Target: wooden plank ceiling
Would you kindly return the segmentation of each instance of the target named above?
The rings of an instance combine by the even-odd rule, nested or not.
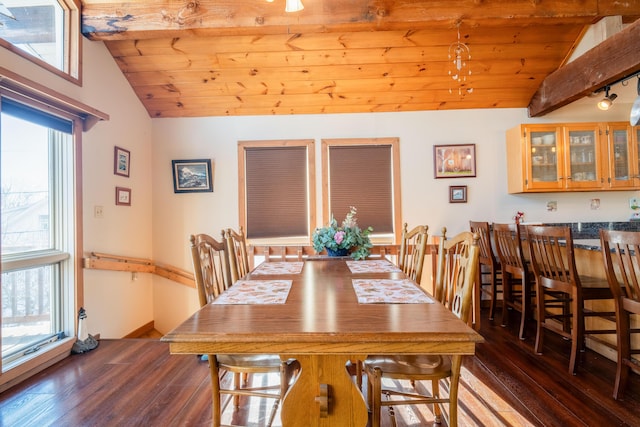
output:
[[[577,0],[303,0],[304,11],[285,13],[285,0],[193,0],[189,1],[161,0],[82,0],[83,34],[93,40],[103,40],[151,117],[181,117],[239,115],[307,114],[527,107],[547,76],[563,66],[588,26],[607,16],[622,15],[624,22],[633,22],[640,14],[640,1]],[[448,57],[448,49],[457,39],[459,28],[461,41],[469,45],[471,74],[461,89],[449,75],[452,64]],[[573,91],[588,93],[603,82],[597,78],[586,82]],[[612,66],[601,61],[599,67]],[[548,104],[541,112],[550,111]]]

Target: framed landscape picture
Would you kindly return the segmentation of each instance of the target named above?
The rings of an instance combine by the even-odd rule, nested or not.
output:
[[[467,186],[449,186],[449,203],[467,203]]]
[[[128,177],[130,176],[130,151],[127,150],[120,147],[114,146],[114,174],[123,176]]]
[[[451,178],[472,177],[476,177],[476,163],[475,144],[465,144],[463,145],[434,145],[434,170],[435,178]]]
[[[213,192],[211,169],[211,159],[195,159],[193,160],[172,160],[172,164],[174,188],[174,193],[212,192]]]

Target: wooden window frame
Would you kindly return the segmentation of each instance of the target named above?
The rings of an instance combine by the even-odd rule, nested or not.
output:
[[[71,197],[75,197],[75,241],[73,250],[74,294],[75,307],[71,307],[74,326],[73,335],[59,341],[59,345],[52,345],[50,349],[37,352],[29,359],[9,370],[4,370],[0,375],[0,393],[13,385],[34,375],[70,355],[70,351],[75,339],[77,328],[77,313],[80,307],[84,305],[83,270],[82,260],[84,252],[83,248],[82,217],[82,132],[91,129],[97,122],[110,119],[108,115],[98,110],[74,100],[62,94],[28,79],[22,77],[10,71],[0,67],[0,94],[30,106],[67,119],[73,121],[74,148],[73,161],[75,172],[74,192]]]
[[[392,185],[393,221],[394,232],[393,233],[393,242],[390,242],[383,238],[375,236],[375,229],[372,234],[371,239],[373,243],[396,243],[400,241],[402,226],[400,168],[400,161],[399,138],[359,138],[337,139],[321,139],[322,165],[322,186],[323,190],[322,195],[323,215],[322,222],[319,226],[328,222],[330,218],[329,187],[329,151],[331,147],[342,146],[354,146],[391,145],[391,162],[393,181]],[[366,224],[358,224],[362,226],[366,226]]]
[[[238,174],[239,180],[238,184],[239,204],[239,224],[244,227],[246,233],[250,232],[247,228],[246,173],[245,150],[250,147],[273,148],[300,146],[305,147],[307,152],[307,168],[308,192],[307,196],[309,205],[308,231],[308,235],[303,239],[297,239],[284,237],[280,238],[271,238],[251,239],[247,238],[248,243],[257,244],[268,242],[272,244],[309,244],[316,222],[316,212],[315,147],[315,141],[312,139],[304,139],[300,140],[264,140],[242,141],[238,141]]]
[[[81,24],[81,4],[80,0],[57,0],[63,10],[64,18],[64,29],[63,27],[64,38],[63,42],[64,46],[64,69],[60,69],[37,57],[21,49],[5,39],[0,38],[0,46],[28,60],[42,68],[54,74],[79,86],[82,86],[82,47]]]

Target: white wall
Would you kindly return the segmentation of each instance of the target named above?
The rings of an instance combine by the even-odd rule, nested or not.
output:
[[[151,120],[103,44],[83,39],[83,85],[79,86],[59,77],[0,47],[0,66],[108,114],[110,121],[100,122],[83,135],[83,234],[85,253],[96,252],[152,258],[151,187]],[[137,281],[132,282],[130,274],[97,270],[84,270],[84,306],[87,311],[88,332],[105,338],[120,337],[153,320],[152,276],[142,273]],[[114,144],[131,151],[131,168],[130,179],[113,175],[113,156]],[[115,206],[115,186],[132,188],[132,207]],[[104,219],[94,218],[93,211],[96,205],[104,206]]]
[[[631,105],[619,105],[607,112],[598,111],[594,100],[563,108],[541,119],[528,118],[526,109],[506,109],[360,114],[153,119],[153,152],[154,256],[158,261],[171,263],[187,270],[191,269],[188,247],[189,234],[204,232],[217,236],[222,228],[238,226],[238,189],[237,142],[243,140],[300,139],[316,139],[316,172],[321,172],[320,140],[324,138],[381,137],[399,137],[401,150],[402,218],[410,224],[426,223],[432,234],[439,234],[442,227],[446,225],[449,235],[467,229],[469,220],[487,220],[491,222],[511,222],[516,211],[525,211],[527,221],[563,222],[574,221],[626,221],[629,217],[628,198],[638,194],[629,191],[507,195],[506,169],[505,130],[522,123],[545,122],[628,121]],[[433,144],[476,143],[477,161],[477,178],[433,179]],[[214,169],[214,193],[174,194],[171,173],[171,159],[211,158]],[[170,318],[164,314],[171,305],[184,307],[184,318],[192,313],[174,292],[156,293],[156,326],[163,332],[181,317],[176,307]],[[449,185],[468,185],[468,204],[448,204]],[[321,179],[317,175],[317,217],[321,220]],[[600,210],[590,210],[591,198],[600,198]],[[547,201],[557,201],[558,211],[547,212]]]

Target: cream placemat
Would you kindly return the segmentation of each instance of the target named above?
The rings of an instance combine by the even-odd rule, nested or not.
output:
[[[399,268],[388,260],[362,260],[358,261],[348,261],[346,262],[352,274],[365,273],[387,273],[402,272]]]
[[[265,275],[292,274],[300,274],[303,268],[304,262],[264,262],[261,264],[252,271],[252,274]]]
[[[407,279],[352,279],[353,286],[360,304],[391,303],[411,304],[416,303],[433,303],[434,301],[427,295],[413,282]]]
[[[213,304],[283,304],[285,303],[292,285],[292,280],[240,280],[234,284],[227,290],[214,300]]]

